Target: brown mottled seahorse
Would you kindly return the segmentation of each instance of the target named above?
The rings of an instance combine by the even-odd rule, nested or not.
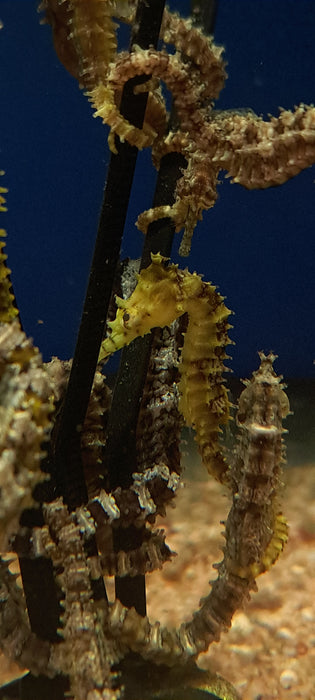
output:
[[[129,648],[151,661],[168,665],[184,664],[191,658],[205,652],[214,641],[218,642],[222,633],[230,627],[234,613],[244,607],[256,585],[256,578],[269,569],[276,562],[284,547],[288,536],[288,526],[280,508],[281,473],[284,460],[284,452],[282,420],[289,414],[289,402],[279,376],[273,370],[274,353],[259,353],[261,362],[258,370],[254,372],[251,380],[245,382],[245,388],[240,396],[236,421],[240,429],[229,474],[229,486],[232,493],[232,504],[226,521],[224,555],[222,561],[214,566],[218,573],[217,578],[212,582],[209,594],[200,601],[200,607],[189,620],[176,629],[162,627],[159,623],[151,624],[148,618],[141,618],[134,609],[125,609],[117,599],[111,609],[111,629],[121,643],[128,641]]]
[[[223,362],[226,357],[225,348],[229,342],[228,333],[230,326],[227,320],[230,312],[225,305],[223,298],[212,284],[202,281],[200,276],[187,270],[181,271],[174,263],[165,268],[161,254],[152,255],[152,263],[137,276],[138,282],[134,291],[128,300],[116,298],[118,308],[115,320],[108,324],[112,331],[102,343],[99,361],[107,358],[110,354],[128,344],[137,337],[147,335],[153,328],[167,326],[184,313],[188,313],[188,326],[185,334],[179,369],[180,373],[179,389],[180,393],[179,409],[184,417],[187,426],[194,427],[201,457],[208,471],[220,481],[224,481],[228,466],[223,456],[219,442],[220,425],[227,423],[229,416],[229,402],[227,392],[222,375],[224,368]]]

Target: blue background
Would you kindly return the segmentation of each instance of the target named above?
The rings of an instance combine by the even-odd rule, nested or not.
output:
[[[53,354],[65,359],[72,355],[85,291],[109,154],[106,138],[107,132],[100,120],[93,119],[89,103],[55,56],[49,26],[40,26],[36,0],[0,0],[0,16],[4,25],[0,35],[1,96],[0,123],[0,167],[7,172],[0,182],[9,188],[7,214],[1,216],[1,223],[8,231],[7,247],[15,292],[26,332],[32,336],[47,361]],[[257,365],[257,349],[272,349],[279,354],[277,369],[287,376],[315,376],[315,308],[314,167],[280,187],[260,192],[248,192],[222,178],[216,207],[206,213],[194,236],[191,256],[188,260],[176,257],[179,235],[175,241],[173,259],[215,283],[235,313],[231,365],[236,375],[247,376]],[[310,104],[314,99],[315,35],[315,0],[220,0],[214,38],[225,46],[229,77],[217,105],[221,108],[250,107],[259,114],[277,113],[278,107],[290,108],[302,101]],[[142,235],[133,225],[139,211],[150,206],[155,178],[148,151],[140,154],[122,254],[137,257],[141,254]],[[170,2],[171,8],[180,8],[183,14],[189,12],[189,2]]]

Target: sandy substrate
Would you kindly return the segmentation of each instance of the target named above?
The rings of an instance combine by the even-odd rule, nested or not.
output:
[[[284,510],[290,525],[290,539],[281,558],[271,571],[258,578],[258,591],[244,610],[236,614],[231,630],[199,660],[200,666],[217,672],[235,685],[243,700],[315,700],[315,465],[307,467],[291,468],[286,473],[286,485],[283,502]],[[225,518],[230,504],[218,485],[209,480],[189,482],[178,495],[176,508],[170,511],[162,524],[166,531],[169,546],[180,554],[162,570],[148,577],[148,612],[151,619],[158,619],[164,623],[175,625],[190,617],[191,612],[198,607],[199,598],[208,593],[208,579],[217,576],[211,565],[223,558],[219,547],[223,545],[220,521]],[[0,656],[0,684],[5,683],[17,676],[18,670]]]

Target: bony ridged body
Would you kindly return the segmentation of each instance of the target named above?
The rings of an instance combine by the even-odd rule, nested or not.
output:
[[[138,275],[138,284],[128,300],[117,299],[118,309],[115,320],[109,323],[111,334],[103,341],[99,360],[105,359],[111,353],[128,344],[137,337],[146,335],[155,327],[161,327],[169,325],[184,313],[188,313],[188,324],[179,366],[180,378],[179,387],[180,393],[179,408],[188,426],[194,427],[196,431],[196,438],[202,458],[209,472],[222,482],[225,478],[227,465],[222,455],[218,439],[221,426],[229,420],[229,399],[221,376],[224,370],[225,346],[229,343],[228,332],[229,326],[227,319],[230,313],[214,286],[203,281],[200,276],[187,270],[181,272],[175,264],[164,268],[162,255],[152,255],[152,264]]]

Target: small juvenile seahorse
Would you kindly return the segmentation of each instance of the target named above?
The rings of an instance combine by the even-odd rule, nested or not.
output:
[[[229,416],[229,400],[222,376],[224,369],[223,361],[226,357],[225,346],[229,343],[228,330],[230,326],[227,321],[230,312],[225,305],[222,297],[210,283],[203,282],[200,276],[187,270],[183,271],[173,264],[168,267],[163,266],[163,259],[160,254],[152,255],[152,264],[138,275],[138,284],[128,300],[116,298],[118,309],[115,321],[108,323],[112,333],[103,341],[99,359],[102,360],[115,351],[128,344],[138,336],[143,336],[150,332],[152,328],[168,326],[177,318],[186,313],[188,314],[188,326],[185,335],[179,368],[180,376],[179,389],[180,393],[179,408],[187,425],[194,427],[201,457],[208,471],[220,481],[224,481],[227,468],[219,443],[220,425],[227,423]]]

